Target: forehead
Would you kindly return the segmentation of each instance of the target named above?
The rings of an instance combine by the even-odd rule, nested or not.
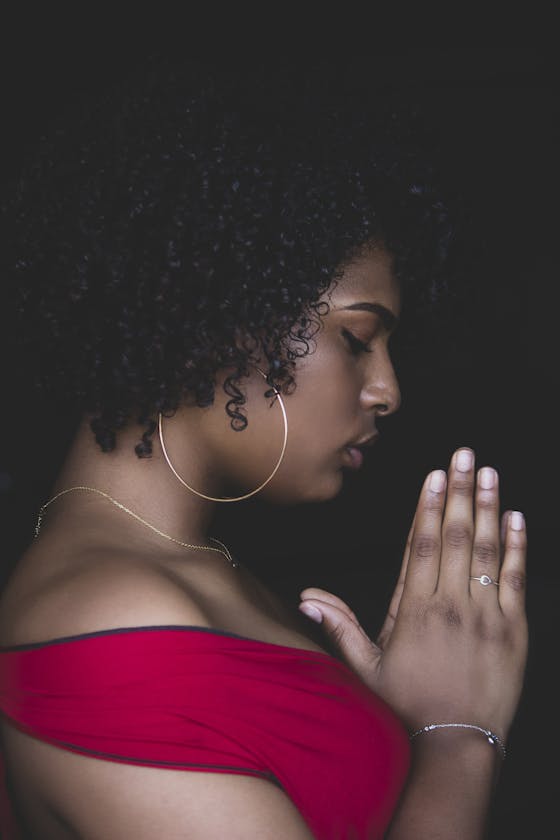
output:
[[[371,250],[357,258],[345,267],[341,277],[337,278],[337,286],[325,294],[325,299],[335,308],[358,302],[376,302],[382,304],[398,316],[401,304],[401,298],[400,285],[394,273],[392,256],[386,251],[379,249]]]

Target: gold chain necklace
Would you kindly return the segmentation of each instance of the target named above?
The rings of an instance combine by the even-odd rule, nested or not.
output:
[[[130,515],[159,535],[169,540],[186,548],[195,549],[200,549],[217,552],[222,554],[234,568],[238,568],[239,564],[235,561],[226,546],[218,540],[214,538],[209,538],[214,542],[221,546],[221,548],[217,548],[205,545],[193,545],[179,540],[164,533],[154,526],[104,492],[95,488],[84,486],[76,486],[67,489],[60,492],[42,506],[40,509],[37,522],[35,529],[35,538],[38,536],[45,509],[54,501],[61,496],[69,492],[76,490],[82,490],[95,492],[111,501],[116,506]]]

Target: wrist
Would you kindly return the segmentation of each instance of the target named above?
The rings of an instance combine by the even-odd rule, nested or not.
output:
[[[483,838],[486,820],[502,760],[496,749],[477,730],[445,728],[431,731],[412,739],[410,772],[387,835],[392,840],[408,840],[412,837],[430,839],[435,837],[456,838]]]
[[[492,778],[494,784],[497,783],[503,759],[502,752],[497,744],[490,743],[485,735],[476,729],[457,727],[431,729],[429,732],[421,732],[418,736],[411,738],[412,756],[413,763],[440,762],[452,764],[456,770],[467,774],[488,775]]]
[[[410,736],[411,740],[419,736],[425,735],[444,730],[458,732],[463,731],[467,732],[478,733],[492,746],[498,750],[502,759],[506,758],[506,750],[504,740],[495,732],[477,724],[473,724],[454,722],[448,723],[438,723],[428,724],[412,732]]]

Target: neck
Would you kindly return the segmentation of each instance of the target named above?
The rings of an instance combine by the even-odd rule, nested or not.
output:
[[[142,432],[141,426],[134,425],[119,432],[115,450],[104,454],[97,444],[89,425],[89,418],[84,416],[50,494],[49,498],[68,488],[81,485],[101,490],[167,535],[187,543],[210,544],[208,532],[216,504],[201,498],[183,486],[169,468],[162,451],[157,431],[153,438],[153,452],[150,458],[138,458],[134,450]],[[161,537],[98,494],[83,492],[73,492],[60,497],[45,511],[45,520],[60,521],[69,511],[80,512],[99,530],[100,523],[127,546],[140,540],[142,544],[180,552],[181,547]],[[193,428],[187,432],[179,415],[164,421],[165,445],[170,459],[178,473],[193,487],[206,495],[223,496],[217,476],[210,463],[211,454]],[[185,438],[189,439],[190,445],[185,445]],[[215,480],[209,482],[211,474]]]

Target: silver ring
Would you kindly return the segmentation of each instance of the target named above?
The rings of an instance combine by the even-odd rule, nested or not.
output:
[[[485,574],[479,577],[475,577],[471,576],[470,579],[479,581],[483,586],[487,586],[491,584],[499,586],[499,583],[495,581],[490,577]]]

